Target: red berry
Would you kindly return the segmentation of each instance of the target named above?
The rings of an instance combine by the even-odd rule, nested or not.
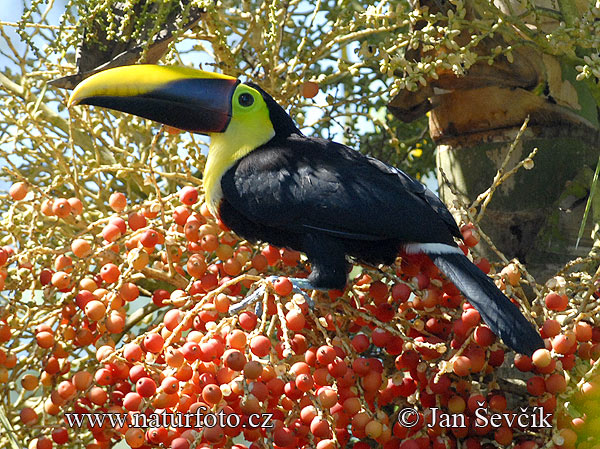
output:
[[[259,357],[263,357],[269,354],[272,345],[270,339],[263,335],[254,336],[250,342],[250,346],[251,352]]]
[[[567,309],[568,303],[568,298],[565,294],[561,295],[555,292],[550,292],[545,298],[545,303],[547,308],[551,310],[558,311],[563,311]]]
[[[363,352],[368,349],[369,345],[370,347],[370,342],[368,337],[364,334],[358,334],[354,336],[352,340],[352,344],[355,350],[359,353]]]
[[[285,317],[287,326],[289,330],[295,331],[299,331],[303,329],[306,321],[304,316],[300,310],[296,309],[292,309],[287,313]]]
[[[480,325],[475,329],[474,334],[474,339],[476,343],[483,347],[487,347],[495,342],[496,336],[488,327],[484,325]]]
[[[331,363],[335,358],[337,354],[334,348],[330,346],[322,346],[318,348],[316,355],[318,361],[322,365],[327,365]]]
[[[481,319],[479,312],[475,309],[471,308],[472,309],[467,309],[463,311],[463,313],[461,317],[462,322],[469,328],[476,327],[474,326],[478,325]]]
[[[403,302],[407,301],[411,294],[411,290],[409,286],[405,284],[401,283],[397,283],[392,287],[391,292],[392,297],[394,301],[398,301]]]
[[[54,442],[60,445],[64,445],[65,444],[69,441],[69,437],[67,429],[63,427],[60,427],[53,430],[51,435]]]
[[[242,312],[239,316],[238,320],[241,328],[247,331],[253,330],[257,323],[258,318],[253,312],[248,311]]]
[[[143,397],[139,393],[135,392],[128,392],[123,399],[123,406],[126,410],[131,411],[139,410],[143,400]]]
[[[117,282],[119,278],[121,273],[119,269],[115,264],[111,263],[106,263],[108,264],[103,265],[100,271],[100,275],[103,280],[107,283],[111,284]]]
[[[514,360],[514,364],[516,368],[523,372],[527,372],[532,370],[533,369],[533,365],[531,357],[521,354],[516,354]]]
[[[568,331],[563,334],[559,334],[552,339],[552,347],[557,353],[562,354],[569,354],[573,350],[575,350],[577,343],[574,332]]]
[[[388,295],[388,287],[383,282],[379,281],[375,281],[371,283],[369,290],[369,294],[373,299],[373,300],[376,305],[380,304],[386,300]]]
[[[160,334],[154,333],[148,333],[144,338],[144,346],[147,351],[154,353],[158,353],[162,350],[164,343],[164,339]]]
[[[180,226],[185,226],[188,219],[191,215],[192,211],[191,209],[185,206],[177,206],[173,212],[173,221]],[[202,223],[197,219],[193,220],[197,224],[198,230]]]
[[[114,383],[114,379],[112,374],[110,370],[105,368],[102,368],[95,372],[95,379],[97,384],[102,386],[111,385]]]
[[[158,232],[154,230],[150,229],[148,229],[142,233],[139,240],[142,245],[147,248],[152,248],[159,243],[160,237]]]
[[[562,393],[566,390],[567,386],[567,382],[564,376],[558,373],[554,373],[549,376],[545,380],[545,390],[553,395],[556,395]]]
[[[314,382],[312,376],[309,374],[301,374],[296,377],[295,382],[297,387],[300,391],[305,392],[309,391],[314,386]]]
[[[589,323],[581,321],[583,322],[578,322],[575,326],[575,333],[577,341],[581,342],[592,341],[593,328]]]
[[[127,343],[123,348],[123,356],[128,362],[132,363],[137,362],[141,360],[143,356],[143,351],[141,347],[137,344],[133,343]]]
[[[185,186],[180,190],[179,195],[179,200],[184,204],[190,206],[196,203],[198,199],[198,193],[197,189],[191,186]]]
[[[546,390],[545,382],[543,378],[539,376],[532,376],[527,382],[527,390],[531,395],[536,396],[541,396]]]
[[[136,391],[140,396],[144,397],[148,397],[153,396],[156,392],[156,384],[151,378],[147,377],[141,377],[136,383]]]
[[[286,296],[291,293],[293,289],[293,285],[289,278],[283,277],[279,277],[273,284],[274,289],[276,293],[280,296]]]

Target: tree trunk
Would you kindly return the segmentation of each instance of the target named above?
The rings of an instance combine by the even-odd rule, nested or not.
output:
[[[437,145],[437,163],[441,198],[450,206],[456,199],[452,190],[458,194],[461,203],[468,206],[491,185],[523,123],[528,119],[528,126],[511,155],[504,172],[509,171],[530,154],[534,148],[538,149],[530,171],[522,168],[496,189],[481,222],[482,229],[509,259],[516,257],[542,282],[574,257],[587,254],[593,245],[590,236],[595,220],[588,221],[584,238],[576,249],[577,237],[598,156],[599,135],[598,108],[586,84],[575,80],[576,72],[569,62],[562,61],[531,46],[514,46],[509,55],[496,57],[491,66],[485,58],[499,48],[506,48],[510,44],[497,35],[483,39],[474,50],[484,58],[471,66],[465,76],[458,77],[449,69],[438,69],[435,79],[428,79],[427,86],[415,92],[403,91],[390,101],[389,110],[401,120],[410,121],[429,109],[430,133]],[[424,51],[418,48],[407,52],[407,60],[424,60],[433,54],[443,58],[443,49]],[[445,14],[452,4],[421,0],[420,4]],[[464,46],[472,37],[464,30],[455,40]],[[472,19],[480,16],[474,4],[467,2],[466,7]],[[483,248],[492,261],[498,259],[490,248]],[[444,172],[452,188],[443,181],[440,171]],[[425,24],[416,23],[417,29]]]
[[[497,247],[509,258],[517,257],[522,262],[526,263],[530,272],[542,282],[553,274],[569,260],[588,253],[593,243],[590,236],[594,220],[588,220],[584,236],[577,249],[575,245],[588,194],[591,179],[598,152],[597,147],[592,141],[596,134],[593,130],[572,126],[565,121],[552,127],[531,125],[525,132],[510,157],[506,172],[528,156],[534,148],[538,148],[533,168],[529,170],[521,169],[498,187],[484,213],[481,225]],[[452,204],[456,199],[450,188],[442,179],[440,171],[444,172],[463,204],[471,204],[492,182],[518,132],[519,126],[505,129],[492,129],[464,136],[438,138],[437,160],[441,199],[447,204]],[[491,260],[498,259],[490,248],[483,244],[482,249]],[[434,112],[429,120],[433,128],[439,115]]]

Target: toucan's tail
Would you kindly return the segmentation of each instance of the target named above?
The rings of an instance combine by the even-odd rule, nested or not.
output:
[[[511,302],[496,286],[492,280],[462,254],[455,252],[445,252],[443,253],[429,253],[430,258],[439,269],[461,292],[478,311],[485,322],[495,334],[499,336],[507,346],[519,353],[530,355],[536,350],[544,347],[544,342],[533,326],[522,314],[516,305]]]

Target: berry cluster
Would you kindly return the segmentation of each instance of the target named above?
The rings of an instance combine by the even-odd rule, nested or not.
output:
[[[311,270],[300,253],[267,245],[258,249],[235,236],[207,210],[194,187],[186,187],[163,201],[130,206],[124,193],[113,193],[108,204],[115,214],[96,220],[55,251],[34,253],[7,246],[0,250],[0,291],[35,286],[46,304],[44,316],[28,322],[17,304],[5,309],[0,326],[0,342],[10,349],[0,349],[0,383],[19,382],[30,403],[16,411],[21,431],[36,449],[66,446],[101,449],[123,438],[132,448],[306,448],[329,449],[345,447],[399,449],[509,447],[531,449],[553,443],[558,448],[593,448],[600,378],[582,374],[600,357],[600,329],[589,319],[570,323],[559,314],[569,307],[568,289],[558,284],[545,292],[537,312],[547,317],[540,330],[548,345],[531,356],[513,357],[483,322],[479,314],[439,272],[426,256],[401,254],[395,266],[385,270],[363,267],[352,272],[348,290],[312,294],[316,304],[311,310],[304,296],[294,292],[288,276],[305,277]],[[131,427],[133,414],[196,413],[198,409],[240,416],[240,426]],[[521,407],[538,406],[552,415],[554,429],[523,428],[508,420],[499,426],[479,426],[475,410],[483,404],[491,413],[516,414]],[[69,223],[82,214],[84,205],[74,199],[29,199],[27,184],[17,183],[9,192],[15,202],[31,202],[45,216]],[[129,416],[122,425],[87,425],[80,429],[68,427],[63,414],[109,413]],[[510,298],[522,299],[522,267],[513,262],[502,269],[496,283]],[[268,284],[258,310],[250,307],[235,315],[227,311],[262,282],[268,274],[280,274],[278,281]],[[465,426],[430,425],[432,408],[464,418]],[[413,407],[419,415],[416,426],[404,426],[397,420],[399,409]],[[474,225],[462,227],[465,254],[480,241]],[[245,426],[252,414],[270,414],[272,427]],[[526,382],[526,387],[510,386],[500,370]],[[558,406],[567,402],[579,411],[576,418]],[[475,261],[486,274],[492,267],[484,257]],[[15,350],[17,340],[26,346]]]

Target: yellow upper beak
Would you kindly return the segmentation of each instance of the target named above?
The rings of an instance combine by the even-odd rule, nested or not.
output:
[[[100,72],[86,79],[75,88],[68,102],[69,107],[79,104],[87,104],[101,106],[133,114],[188,131],[204,133],[221,132],[227,127],[231,114],[231,98],[239,81],[235,78],[228,76],[189,68],[151,65],[133,65],[115,68]]]

